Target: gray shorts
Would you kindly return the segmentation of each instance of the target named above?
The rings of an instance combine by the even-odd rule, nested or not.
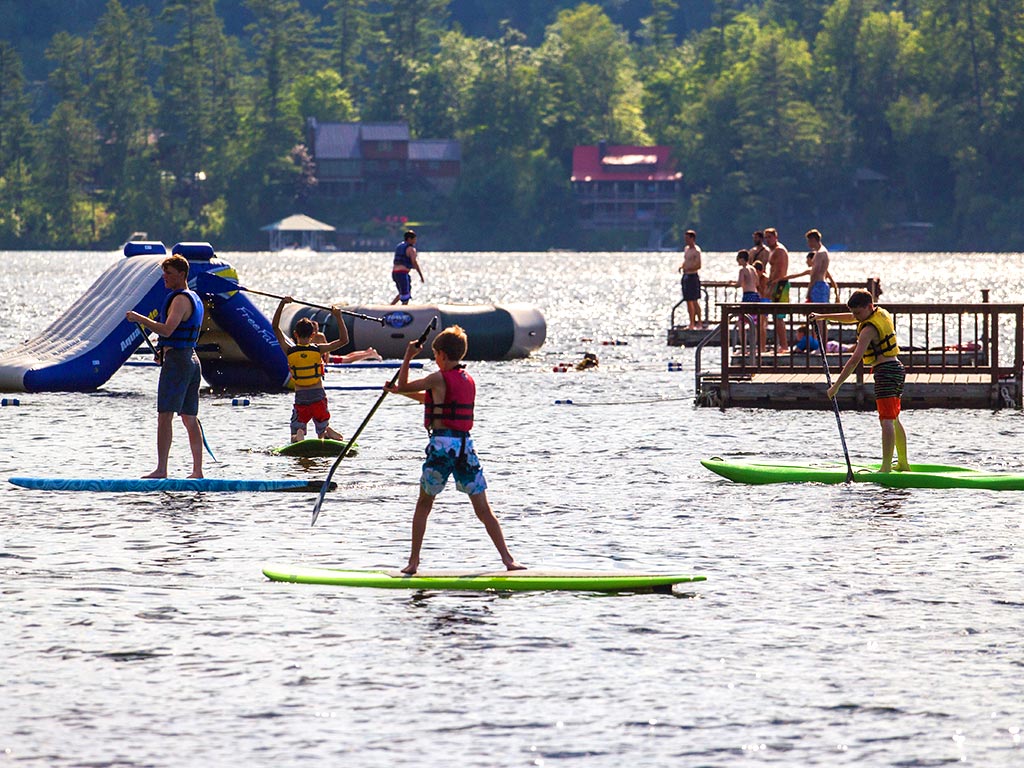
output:
[[[198,415],[201,370],[200,363],[193,349],[186,349],[162,347],[163,361],[161,367],[158,386],[157,405],[158,413],[178,413],[182,415],[194,416]]]

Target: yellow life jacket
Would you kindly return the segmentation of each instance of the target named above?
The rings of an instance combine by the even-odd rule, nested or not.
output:
[[[324,373],[324,368],[321,354],[316,346],[312,345],[305,346],[299,345],[290,348],[287,354],[287,361],[292,377],[293,384],[297,387],[308,387],[320,384]]]
[[[863,321],[859,322],[857,327],[858,335],[866,326],[873,326],[877,331],[878,339],[870,342],[863,356],[863,363],[867,366],[873,366],[882,357],[891,358],[896,357],[899,353],[895,332],[895,328],[892,316],[889,312],[880,307],[876,307],[872,314]]]

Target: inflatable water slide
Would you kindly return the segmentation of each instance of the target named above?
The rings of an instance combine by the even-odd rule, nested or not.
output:
[[[79,299],[38,336],[0,354],[0,392],[88,391],[102,386],[145,341],[141,327],[124,319],[128,310],[155,317],[161,312],[168,292],[163,284],[161,264],[168,251],[161,242],[129,242],[124,245],[125,258],[110,266]],[[214,387],[278,390],[286,386],[289,376],[286,361],[267,318],[239,291],[203,296],[208,310],[199,349],[204,378]],[[215,258],[213,247],[207,243],[177,243],[171,251],[190,260],[189,287],[206,271],[237,283],[236,270]],[[227,355],[222,354],[222,346],[230,347]]]
[[[91,391],[103,385],[147,341],[140,326],[125,320],[127,310],[157,318],[169,293],[163,284],[161,264],[168,252],[161,242],[129,242],[124,245],[125,258],[111,265],[78,300],[38,336],[0,354],[0,392]],[[241,389],[249,391],[280,391],[288,386],[290,376],[286,360],[267,317],[248,299],[233,267],[217,258],[211,244],[186,242],[174,245],[171,252],[189,259],[189,287],[203,297],[206,312],[197,350],[204,378],[214,389]],[[467,360],[499,360],[527,356],[545,342],[546,326],[542,313],[527,305],[423,305],[403,307],[383,305],[354,308],[379,322],[356,321],[351,313],[344,317],[351,341],[340,353],[372,346],[385,358],[402,358],[409,339],[416,339],[433,316],[440,316],[439,329],[458,323],[471,335]],[[329,340],[339,337],[331,313],[293,303],[282,317],[282,328],[289,332],[300,317],[317,319]]]

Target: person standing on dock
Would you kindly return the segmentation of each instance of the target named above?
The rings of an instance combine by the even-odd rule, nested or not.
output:
[[[696,232],[688,229],[685,233],[685,243],[683,253],[683,261],[677,271],[682,273],[681,285],[683,298],[686,302],[690,320],[688,330],[698,330],[702,328],[700,306],[701,283],[698,273],[701,267],[701,261],[702,251],[696,243]]]
[[[882,308],[874,306],[872,295],[862,288],[853,292],[847,302],[850,313],[809,314],[810,321],[832,321],[840,323],[857,323],[857,343],[839,375],[827,392],[829,398],[834,399],[843,383],[856,369],[861,360],[870,367],[874,380],[874,395],[881,425],[882,443],[882,460],[880,472],[891,472],[894,449],[898,459],[897,471],[910,471],[907,455],[907,435],[900,421],[901,400],[905,379],[904,367],[898,358],[899,351],[892,314]]]
[[[756,230],[752,235],[754,246],[749,251],[749,260],[752,265],[759,261],[767,263],[770,253],[764,244],[764,233],[760,230]]]
[[[173,433],[173,415],[179,413],[189,439],[192,461],[191,479],[203,479],[203,437],[198,415],[201,368],[195,350],[201,331],[204,315],[204,305],[198,294],[188,289],[189,261],[184,257],[177,253],[162,261],[164,286],[170,291],[165,301],[160,322],[131,310],[126,313],[127,320],[159,335],[158,358],[161,367],[158,384],[157,405],[158,416],[157,435],[158,462],[155,470],[143,477],[147,479],[166,478]]]
[[[403,242],[396,246],[393,263],[392,278],[396,285],[398,292],[391,304],[397,304],[400,300],[403,305],[408,304],[411,298],[411,270],[415,269],[419,275],[421,283],[425,282],[423,274],[418,263],[418,252],[416,248],[417,233],[412,230],[407,230],[404,234]]]
[[[772,292],[772,301],[776,303],[789,303],[790,284],[786,277],[789,267],[789,253],[787,249],[778,239],[777,231],[773,228],[765,228],[764,233],[765,242],[770,251],[768,263],[769,267],[769,288]],[[789,352],[788,337],[786,331],[786,314],[775,314],[775,339],[778,353],[785,354]]]
[[[745,302],[760,303],[760,295],[758,289],[759,274],[749,262],[749,251],[740,249],[737,254],[736,259],[739,269],[735,285],[742,290],[741,302]],[[757,314],[751,315],[739,315],[737,329],[741,339],[747,323],[751,323],[758,326],[763,324]]]
[[[830,257],[827,248],[823,246],[821,234],[818,229],[811,229],[805,235],[809,249],[809,257],[811,257],[808,296],[807,301],[813,303],[830,303],[830,286],[826,280],[831,277],[829,270]]]

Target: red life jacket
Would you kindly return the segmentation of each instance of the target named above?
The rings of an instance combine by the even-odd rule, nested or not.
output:
[[[442,428],[469,432],[472,428],[475,397],[475,382],[461,365],[452,369],[441,372],[445,382],[445,399],[443,404],[434,404],[430,390],[426,390],[424,422],[427,429]]]

